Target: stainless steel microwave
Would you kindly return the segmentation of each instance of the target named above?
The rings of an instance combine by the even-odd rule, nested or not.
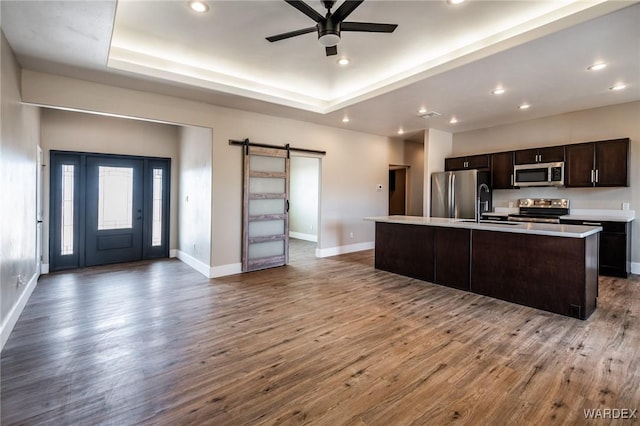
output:
[[[554,162],[552,163],[543,163],[519,165],[514,165],[514,186],[520,187],[539,186],[564,186],[564,162]]]

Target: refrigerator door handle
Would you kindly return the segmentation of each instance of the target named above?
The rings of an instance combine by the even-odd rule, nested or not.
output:
[[[450,176],[449,189],[449,201],[448,199],[449,207],[449,218],[455,218],[455,174],[451,172]]]

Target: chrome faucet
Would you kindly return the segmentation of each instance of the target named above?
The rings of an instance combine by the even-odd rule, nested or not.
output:
[[[487,184],[483,183],[479,185],[478,190],[477,204],[476,213],[476,223],[480,223],[481,215],[483,211],[482,206],[483,202],[481,202],[481,195],[483,191],[489,193],[490,193],[490,190]],[[488,210],[488,201],[484,202],[486,208],[485,211]]]

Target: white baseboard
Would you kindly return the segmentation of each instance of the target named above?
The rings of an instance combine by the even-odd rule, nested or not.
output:
[[[45,263],[41,264],[41,269],[40,273],[44,275],[49,273],[49,264],[43,264]]]
[[[640,262],[632,262],[631,265],[631,273],[634,274],[640,275]]]
[[[175,256],[184,263],[188,265],[203,275],[208,278],[214,278],[242,273],[242,263],[237,263],[212,267],[186,253],[179,250],[175,250]]]
[[[178,257],[178,249],[170,249],[169,252],[169,258],[174,258]]]
[[[313,242],[317,242],[317,235],[303,233],[292,231],[289,232],[289,237],[303,240]]]
[[[242,272],[242,263],[235,263],[233,264],[229,264],[220,266],[210,267],[209,278],[214,278],[238,274]]]
[[[9,313],[6,317],[1,326],[0,337],[0,352],[1,352],[21,314],[37,284],[38,274],[34,273],[27,285],[25,289],[20,296],[16,304],[11,309]]]
[[[210,266],[204,263],[190,255],[180,250],[175,250],[176,257],[184,263],[188,265],[205,276],[205,277],[210,278],[209,274],[210,272]]]
[[[328,248],[322,249],[316,249],[316,257],[320,257],[320,258],[333,256],[343,254],[360,251],[373,249],[375,247],[375,243],[372,241],[370,242],[360,243],[342,246]]]

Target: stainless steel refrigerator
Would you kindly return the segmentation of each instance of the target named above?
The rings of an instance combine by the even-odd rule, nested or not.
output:
[[[474,170],[463,170],[465,171],[443,172],[433,173],[431,177],[431,217],[457,218],[477,220],[477,216],[492,209],[492,196],[490,186],[490,176],[489,172]]]

